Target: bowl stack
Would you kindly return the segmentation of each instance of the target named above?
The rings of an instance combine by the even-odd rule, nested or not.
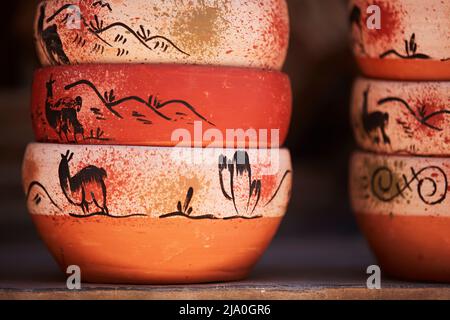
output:
[[[402,279],[450,282],[450,93],[450,3],[446,1],[384,0],[379,1],[353,0],[350,7],[350,20],[352,27],[353,49],[362,73],[369,78],[358,78],[354,86],[351,110],[351,118],[355,139],[364,151],[354,153],[351,162],[350,184],[352,205],[359,223],[380,263],[382,271]],[[377,15],[380,19],[379,29],[373,29]]]
[[[286,210],[290,195],[292,172],[289,150],[279,148],[286,138],[291,116],[291,93],[289,77],[279,71],[284,63],[288,42],[288,12],[285,0],[251,1],[195,1],[177,2],[153,0],[81,1],[76,5],[66,0],[46,0],[38,5],[35,26],[36,46],[43,67],[34,74],[32,101],[32,121],[37,142],[27,146],[23,167],[23,181],[31,216],[42,238],[63,270],[72,264],[80,267],[83,281],[95,282],[154,283],[187,283],[236,280],[246,276],[270,243]]]

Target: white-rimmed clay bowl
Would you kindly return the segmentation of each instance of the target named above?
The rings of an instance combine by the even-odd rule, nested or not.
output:
[[[355,81],[351,106],[351,120],[355,138],[361,148],[380,153],[397,154],[450,156],[450,82],[440,82],[436,81],[422,82],[400,81],[388,81],[360,78]]]
[[[384,79],[407,80],[450,80],[450,2],[441,0],[351,0],[349,6],[350,21],[352,33],[353,50],[361,70],[366,76]]]
[[[350,185],[352,206],[360,226],[375,254],[379,261],[382,272],[398,278],[412,280],[446,282],[450,282],[450,189],[449,185],[450,171],[450,159],[446,158],[391,156],[379,155],[368,153],[358,152],[353,155],[351,163]]]
[[[63,270],[72,264],[81,267],[82,281],[96,282],[145,283],[189,283],[236,280],[246,277],[272,239],[286,210],[291,190],[291,165],[289,151],[274,149],[270,152],[254,150],[167,148],[115,146],[94,146],[42,144],[28,145],[23,166],[23,183],[27,196],[27,206],[40,235]]]
[[[98,63],[172,63],[217,65],[277,69],[281,69],[287,52],[289,32],[289,20],[286,0],[214,1],[210,0],[178,1],[138,0],[129,1],[125,0],[105,1],[88,0],[76,2],[65,0],[47,0],[40,3],[37,9],[35,24],[35,36],[38,54],[42,65]]]

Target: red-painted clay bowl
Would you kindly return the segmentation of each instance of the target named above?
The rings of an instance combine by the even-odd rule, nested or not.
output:
[[[349,8],[352,33],[353,50],[361,70],[366,76],[385,79],[402,80],[450,80],[450,2],[441,0],[351,0]]]
[[[450,282],[450,188],[448,184],[450,175],[450,159],[445,158],[390,156],[377,155],[368,153],[357,152],[353,156],[351,163],[350,185],[352,206],[360,226],[379,261],[382,273],[403,279],[412,280],[444,282]]]
[[[48,67],[37,70],[34,78],[32,100],[32,111],[33,127],[37,141],[42,142],[93,144],[115,144],[158,146],[221,147],[277,147],[285,142],[291,117],[291,91],[289,77],[277,71],[264,71],[259,69],[170,65],[117,65],[87,65]]]
[[[354,135],[360,147],[366,150],[382,153],[393,154],[428,155],[450,156],[450,82],[436,82],[386,81],[359,78],[354,85],[351,109],[351,118]]]
[[[33,143],[27,147],[23,167],[23,182],[30,214],[43,240],[63,270],[72,264],[80,267],[82,281],[124,283],[191,283],[234,280],[245,278],[271,241],[286,210],[290,195],[292,172],[289,152],[283,149],[242,151],[230,149],[165,148],[112,146],[86,146]]]
[[[286,0],[210,1],[196,0],[192,1],[122,0],[107,1],[87,0],[80,1],[58,0],[47,0],[40,3],[37,9],[35,21],[35,38],[38,55],[43,65],[99,63],[168,63],[197,64],[280,69],[284,63],[288,46],[289,28],[289,18]]]

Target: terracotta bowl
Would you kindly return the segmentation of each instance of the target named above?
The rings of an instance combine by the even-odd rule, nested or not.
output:
[[[366,76],[378,78],[400,80],[450,80],[450,24],[450,2],[439,0],[351,0],[349,8],[349,18],[352,30],[353,50],[361,70]]]
[[[277,147],[285,142],[290,122],[292,98],[289,77],[280,72],[243,68],[167,65],[128,65],[112,64],[47,67],[37,70],[34,78],[32,98],[32,115],[34,131],[37,141],[46,142],[92,144],[114,144],[158,146],[221,147]]]
[[[72,264],[81,267],[82,281],[121,283],[190,283],[237,280],[247,276],[272,239],[286,210],[290,195],[292,172],[289,152],[284,149],[242,151],[230,149],[166,148],[110,146],[80,146],[32,143],[26,150],[23,168],[23,182],[30,214],[43,240],[63,270]]]
[[[450,175],[450,159],[446,158],[387,156],[358,152],[352,156],[350,183],[352,205],[360,226],[379,261],[382,273],[391,275],[402,279],[426,281],[450,282],[450,188],[448,184]]]
[[[37,50],[41,63],[46,66],[51,65],[95,63],[168,63],[199,64],[281,69],[285,59],[288,46],[289,28],[289,18],[286,0],[214,1],[194,0],[190,1],[122,0],[108,1],[86,0],[80,1],[58,0],[47,0],[40,3],[37,9],[35,21],[35,37]]]
[[[450,155],[450,82],[404,82],[373,80],[361,78],[356,81],[354,86],[351,111],[351,118],[354,135],[358,143],[363,149],[382,153],[395,154],[430,155]]]

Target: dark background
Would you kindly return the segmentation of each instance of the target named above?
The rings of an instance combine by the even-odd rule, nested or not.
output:
[[[292,123],[287,145],[292,152],[295,174],[292,201],[277,238],[293,237],[355,235],[358,231],[349,206],[347,184],[349,154],[354,147],[349,122],[349,98],[353,79],[357,73],[348,42],[349,34],[345,0],[290,0],[291,32],[290,47],[284,71],[290,75],[294,99]],[[37,235],[27,214],[21,182],[20,171],[22,158],[26,144],[33,140],[29,111],[30,89],[33,71],[38,65],[32,37],[32,22],[37,0],[2,1],[1,37],[0,66],[0,244],[38,241]]]

